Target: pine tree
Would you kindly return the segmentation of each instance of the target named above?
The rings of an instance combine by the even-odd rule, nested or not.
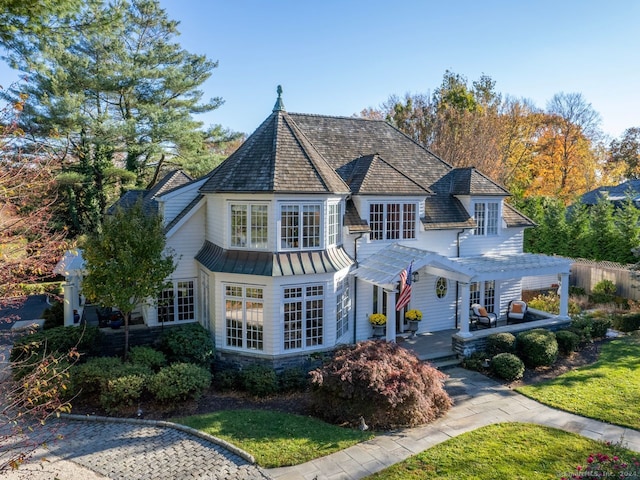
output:
[[[184,160],[199,164],[212,158],[206,147],[208,132],[201,130],[202,123],[194,119],[194,115],[214,110],[222,103],[218,98],[203,102],[200,87],[218,65],[204,56],[189,53],[176,42],[178,23],[169,19],[157,0],[127,0],[112,3],[99,0],[85,0],[83,8],[75,15],[61,18],[54,34],[44,37],[27,32],[16,36],[7,58],[13,67],[27,73],[29,81],[3,92],[4,97],[11,101],[26,93],[30,99],[30,107],[24,110],[21,127],[34,138],[43,139],[68,153],[60,183],[65,185],[71,218],[77,218],[76,229],[82,231],[95,229],[108,204],[118,196],[124,183],[147,188],[158,179],[164,169],[175,168]]]

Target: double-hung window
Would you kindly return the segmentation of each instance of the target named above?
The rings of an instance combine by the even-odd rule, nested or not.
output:
[[[284,350],[290,350],[323,345],[324,324],[324,285],[304,285],[306,286],[285,287],[283,293],[284,323]]]
[[[228,347],[244,348],[254,350],[263,350],[264,306],[263,289],[259,287],[238,285],[225,285],[225,342]]]
[[[280,243],[281,249],[316,249],[321,247],[322,223],[322,204],[295,204],[287,203],[280,206],[280,219],[281,223],[280,232]]]
[[[372,240],[393,240],[412,239],[416,238],[417,205],[414,203],[370,203],[369,222]]]
[[[481,236],[493,236],[498,234],[499,208],[499,202],[476,202],[474,205],[474,216],[476,223],[476,227],[474,231],[474,235]]]
[[[230,205],[231,241],[230,243],[232,248],[244,248],[263,249],[267,248],[268,234],[268,208],[266,204],[249,204],[235,203]]]

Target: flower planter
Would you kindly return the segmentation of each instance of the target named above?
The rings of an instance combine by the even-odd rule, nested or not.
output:
[[[386,325],[372,325],[373,335],[374,338],[381,338],[386,336]]]
[[[418,321],[409,321],[408,324],[408,330],[414,333],[418,331],[420,322]]]

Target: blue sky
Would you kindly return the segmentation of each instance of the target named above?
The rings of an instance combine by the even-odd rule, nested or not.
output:
[[[220,63],[203,88],[207,97],[221,96],[226,104],[200,119],[207,124],[220,124],[233,130],[251,133],[270,113],[276,98],[276,86],[282,84],[285,109],[294,112],[349,116],[367,107],[377,107],[392,94],[431,93],[439,86],[446,69],[464,75],[470,82],[485,74],[496,80],[496,90],[503,94],[530,99],[542,109],[555,93],[580,92],[602,117],[601,127],[607,135],[617,137],[627,128],[640,125],[640,2],[633,0],[528,0],[497,1],[460,0],[456,1],[354,0],[159,0],[171,18],[180,21],[180,44],[191,52],[204,54]],[[7,70],[0,70],[0,83],[6,84]]]

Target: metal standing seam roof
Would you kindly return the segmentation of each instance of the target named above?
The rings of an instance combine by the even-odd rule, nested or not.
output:
[[[392,290],[399,278],[400,272],[413,262],[413,271],[425,268],[433,273],[446,277],[449,272],[452,278],[467,282],[487,280],[496,280],[548,274],[569,273],[572,261],[567,258],[528,253],[501,255],[487,255],[451,258],[445,257],[434,252],[394,244],[386,247],[360,262],[358,267],[352,273],[357,277],[363,280]]]
[[[270,252],[260,252],[244,250],[226,250],[206,240],[202,248],[194,258],[212,272],[218,272],[265,276],[284,276],[327,273],[332,273],[350,267],[354,262],[341,246],[320,251],[302,251],[274,253]]]

